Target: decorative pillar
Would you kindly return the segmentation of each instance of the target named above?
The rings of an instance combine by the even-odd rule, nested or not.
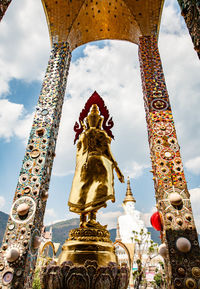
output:
[[[1,21],[8,7],[12,0],[0,0],[0,21]]]
[[[10,215],[3,241],[2,247],[0,250],[0,288],[31,288],[32,278],[34,271],[38,248],[40,244],[40,236],[48,193],[52,167],[55,154],[55,149],[62,108],[66,87],[66,83],[71,56],[67,42],[59,44],[54,44],[51,53],[45,77],[43,83],[28,143],[18,182]]]
[[[199,58],[200,58],[200,0],[178,0],[181,10],[181,13],[184,18],[191,37],[194,45],[194,49],[195,49],[197,53]]]
[[[167,248],[166,263],[168,263],[169,281],[168,288],[197,288],[197,283],[200,287],[200,254],[197,234],[194,222],[190,200],[190,195],[187,189],[180,152],[180,148],[178,144],[172,113],[166,86],[159,53],[157,45],[157,40],[155,36],[145,36],[140,38],[139,49],[139,56],[145,107],[148,133],[152,165],[152,171],[156,194],[157,208],[161,215],[163,225],[163,229],[161,233],[163,242],[165,243]]]

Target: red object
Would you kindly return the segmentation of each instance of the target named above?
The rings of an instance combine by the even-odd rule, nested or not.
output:
[[[160,214],[158,211],[156,212],[152,215],[150,220],[151,222],[151,224],[155,230],[160,231],[162,230],[162,224]]]
[[[114,124],[111,116],[110,120],[109,118],[109,112],[106,106],[105,105],[103,100],[97,92],[95,91],[91,96],[86,103],[84,108],[80,114],[79,119],[79,124],[77,121],[74,126],[74,130],[76,133],[74,141],[74,145],[79,136],[83,131],[83,127],[81,123],[88,114],[92,105],[95,104],[97,104],[99,108],[101,114],[104,118],[102,126],[109,136],[114,139],[114,137],[111,131],[111,127],[112,128]]]

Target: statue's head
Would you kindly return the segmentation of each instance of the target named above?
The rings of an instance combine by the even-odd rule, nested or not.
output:
[[[95,128],[99,127],[101,120],[101,118],[98,107],[96,104],[93,104],[91,108],[91,110],[87,117],[87,119],[86,119],[88,127],[91,128],[91,127]]]
[[[124,209],[126,214],[128,215],[132,215],[134,213],[135,209],[135,203],[133,202],[126,202],[125,204],[123,203],[122,205]]]

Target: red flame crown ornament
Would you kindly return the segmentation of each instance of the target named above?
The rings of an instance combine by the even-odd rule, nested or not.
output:
[[[95,104],[98,106],[101,116],[103,116],[104,119],[103,120],[102,128],[107,132],[108,136],[109,136],[114,139],[114,137],[111,130],[114,125],[114,123],[112,119],[112,117],[110,117],[109,112],[106,106],[105,105],[104,101],[96,91],[95,91],[88,100],[85,105],[84,108],[80,114],[79,118],[79,122],[76,122],[74,126],[74,130],[76,133],[74,141],[74,145],[75,144],[80,135],[83,131],[84,130],[82,124],[83,121],[87,116],[89,112],[92,105]]]
[[[152,215],[150,219],[151,223],[151,224],[155,230],[160,231],[162,230],[162,222],[161,217],[159,212],[158,211],[156,212]]]

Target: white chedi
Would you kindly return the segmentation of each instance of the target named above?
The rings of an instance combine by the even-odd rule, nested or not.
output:
[[[123,202],[123,206],[125,213],[125,215],[123,215],[118,218],[119,226],[119,231],[122,243],[132,243],[134,236],[133,231],[137,232],[139,234],[142,229],[144,233],[147,233],[147,230],[145,226],[143,221],[141,219],[141,214],[139,211],[135,210],[135,203],[130,201],[124,204]]]
[[[126,213],[118,218],[118,222],[119,228],[118,226],[120,238],[123,243],[132,243],[134,239],[135,235],[134,236],[133,231],[138,232],[138,236],[142,229],[145,235],[147,232],[147,230],[142,219],[141,218],[141,213],[135,209],[135,202],[136,202],[132,194],[130,186],[130,182],[128,178],[126,195],[122,205],[124,209],[125,212]],[[150,235],[149,238],[150,240]]]

